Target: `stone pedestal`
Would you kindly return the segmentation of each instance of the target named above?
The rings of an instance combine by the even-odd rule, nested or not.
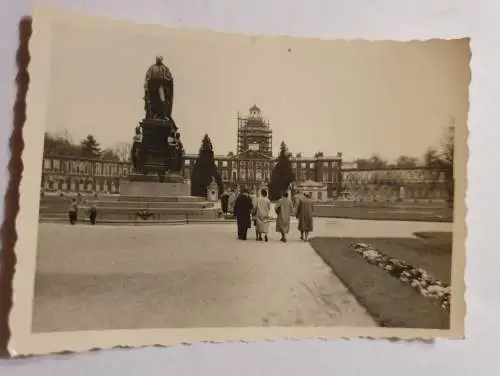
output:
[[[120,183],[120,196],[159,196],[163,197],[172,196],[190,196],[190,190],[189,185],[183,182],[168,182],[148,181],[144,181],[122,180]]]
[[[160,175],[151,173],[149,174],[144,174],[134,173],[129,175],[126,180],[136,182],[155,182],[178,183],[185,183],[184,177],[178,172],[173,172],[167,171],[163,179],[160,179]]]
[[[161,172],[165,170],[165,165],[167,156],[166,141],[171,129],[175,129],[174,123],[170,120],[144,119],[140,124],[142,131],[142,143],[140,152],[144,165],[144,170],[151,172]]]

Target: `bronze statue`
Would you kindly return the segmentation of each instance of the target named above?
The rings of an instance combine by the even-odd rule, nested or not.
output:
[[[144,87],[145,93],[144,97],[145,103],[146,119],[171,120],[173,101],[173,77],[169,68],[163,63],[163,58],[157,55],[155,64],[150,66],[146,73]]]
[[[144,89],[144,103],[145,117],[137,128],[131,155],[135,173],[146,175],[154,173],[158,175],[160,181],[164,181],[167,171],[173,172],[172,177],[180,174],[183,162],[184,152],[177,126],[172,118],[173,96],[173,77],[169,68],[164,64],[162,56],[157,56],[155,64],[150,66],[145,74]]]
[[[131,155],[132,163],[135,171],[140,172],[142,169],[142,160],[141,155],[142,137],[141,128],[142,127],[138,126],[135,129],[135,134],[132,146]]]
[[[180,133],[174,132],[169,135],[166,142],[167,146],[167,151],[168,149],[167,155],[166,166],[169,171],[173,171],[178,172],[182,170],[183,164],[184,150],[183,145],[180,139]]]
[[[182,171],[184,162],[184,154],[185,154],[182,142],[181,142],[179,133],[176,133],[176,140],[177,140],[175,149],[174,150],[174,163],[172,163],[172,167],[171,169],[175,171]]]

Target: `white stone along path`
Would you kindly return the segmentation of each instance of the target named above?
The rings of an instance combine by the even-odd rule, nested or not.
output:
[[[246,242],[237,240],[235,224],[211,224],[167,226],[96,226],[41,223],[40,229],[34,305],[33,332],[56,331],[217,326],[375,326],[374,322],[308,243],[299,241],[295,222],[287,244],[280,243],[272,223],[269,243],[255,241],[252,229]],[[316,218],[314,236],[406,237],[417,231],[432,231],[451,230],[451,224],[442,223],[369,221]]]

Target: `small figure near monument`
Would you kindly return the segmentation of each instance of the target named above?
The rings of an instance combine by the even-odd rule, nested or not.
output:
[[[70,205],[68,210],[68,214],[69,220],[71,225],[75,225],[77,221],[78,213],[78,207],[77,200],[74,198],[73,198],[70,203]]]
[[[93,204],[92,204],[89,210],[89,219],[91,224],[94,225],[96,224],[97,214],[97,207],[95,203]]]

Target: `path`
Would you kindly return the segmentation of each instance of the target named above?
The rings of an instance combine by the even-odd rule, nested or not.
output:
[[[40,225],[38,261],[35,291],[33,327],[34,332],[54,331],[215,326],[299,326],[304,325],[337,326],[374,326],[373,321],[338,279],[316,254],[308,244],[292,239],[286,245],[278,242],[273,232],[270,243],[236,240],[234,224],[171,226],[74,226],[44,223]],[[394,222],[350,221],[338,219],[316,219],[316,236],[406,236],[415,231],[443,229],[447,224]]]

